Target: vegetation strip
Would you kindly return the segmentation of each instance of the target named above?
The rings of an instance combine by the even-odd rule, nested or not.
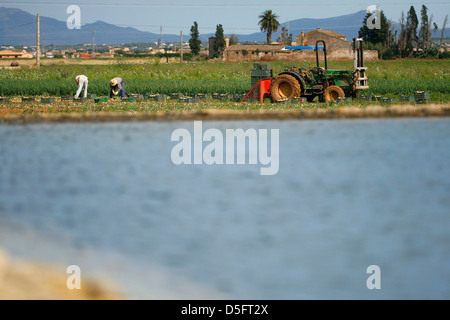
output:
[[[123,121],[174,121],[197,120],[288,120],[311,119],[340,119],[363,118],[428,117],[445,117],[450,116],[450,105],[428,105],[411,107],[407,106],[392,106],[388,108],[377,106],[370,106],[365,108],[349,107],[344,107],[333,109],[286,110],[271,111],[269,110],[259,110],[249,111],[243,110],[209,109],[186,111],[162,112],[102,112],[68,113],[16,114],[8,114],[1,116],[0,123],[13,123],[17,124],[26,123],[55,122],[100,122]]]
[[[79,65],[59,65],[43,66],[39,69],[31,69],[3,70],[0,74],[0,97],[12,98],[17,97],[46,96],[73,96],[77,88],[75,77],[79,74],[85,74],[89,79],[89,86],[88,93],[98,96],[109,96],[109,88],[108,81],[119,74],[125,81],[126,94],[141,94],[145,95],[181,93],[186,96],[193,96],[200,93],[207,94],[246,94],[251,88],[251,73],[254,67],[254,62],[228,63],[218,62],[214,63],[206,62],[162,64],[156,64],[149,61],[140,65],[131,64],[130,60],[111,60],[111,64],[105,65],[84,65],[82,60]],[[395,60],[393,61],[370,61],[366,62],[370,89],[362,91],[360,95],[385,96],[392,98],[398,98],[403,95],[413,96],[415,91],[430,91],[430,103],[440,103],[450,101],[450,75],[448,65],[450,60]],[[294,66],[308,70],[315,63],[310,61],[294,61],[290,62],[276,61],[271,61],[270,65],[273,70],[273,74],[277,74],[288,67]],[[352,69],[353,61],[329,61],[329,69],[348,70]]]

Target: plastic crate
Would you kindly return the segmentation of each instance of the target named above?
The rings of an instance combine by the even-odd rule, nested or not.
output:
[[[386,98],[382,96],[373,96],[372,99],[373,101],[377,101],[381,102],[383,98]]]
[[[308,100],[304,97],[293,97],[295,98],[291,98],[291,102],[294,103],[306,103],[307,101]]]
[[[413,96],[400,96],[400,101],[403,102],[415,102],[415,100]]]
[[[231,94],[232,95],[228,94],[220,94],[218,99],[223,101],[228,100],[229,100],[233,99],[233,95]]]
[[[155,101],[162,102],[166,102],[167,100],[167,95],[163,94],[159,94],[157,95],[153,98]]]
[[[0,98],[0,103],[5,104],[9,104],[10,103],[10,99],[8,98]]]
[[[390,98],[384,97],[386,98],[383,98],[381,102],[386,104],[390,104],[395,103],[396,99],[394,98]]]
[[[415,102],[418,103],[424,103],[429,102],[430,98],[430,94],[429,91],[416,91],[414,95]]]
[[[290,102],[291,100],[292,99],[285,98],[281,98],[277,100],[275,100],[275,103],[281,104],[285,104]]]
[[[36,98],[32,97],[22,97],[22,102],[32,102],[36,101]]]
[[[232,100],[235,101],[242,101],[245,97],[247,95],[243,94],[233,94],[233,96]]]
[[[193,103],[195,102],[195,98],[191,97],[183,97],[179,98],[179,101],[185,103]]]
[[[429,91],[416,91],[414,95],[415,99],[420,99],[425,100],[430,99],[430,95]]]
[[[272,69],[271,64],[272,63],[254,63],[253,65],[254,69],[265,70]]]
[[[345,98],[338,97],[336,101],[336,103],[352,103],[353,101],[352,97],[343,97]]]
[[[196,93],[198,94],[194,94],[193,97],[198,99],[205,100],[210,99],[212,98],[211,94]]]
[[[272,70],[266,70],[254,69],[252,70],[251,71],[251,76],[253,76],[268,77],[272,76]]]
[[[46,98],[42,97],[41,99],[41,103],[45,103],[48,104],[53,103],[55,102],[55,98],[51,97],[50,98]]]
[[[95,99],[94,97],[94,101],[97,103],[102,102],[107,102],[108,100],[108,98],[106,97],[97,97]]]
[[[144,100],[144,96],[141,94],[132,94],[128,96],[130,98],[134,98],[136,100]]]
[[[360,95],[359,98],[359,100],[364,101],[373,101],[373,97],[370,95]]]
[[[184,97],[185,96],[181,93],[172,93],[170,96],[171,99],[174,100],[179,100],[179,99]]]

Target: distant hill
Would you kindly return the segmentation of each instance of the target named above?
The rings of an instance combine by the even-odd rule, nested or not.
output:
[[[65,21],[61,21],[48,17],[40,16],[40,23],[41,43],[44,45],[75,45],[79,44],[92,43],[92,31],[95,31],[95,43],[100,44],[113,44],[143,42],[157,42],[161,35],[142,31],[129,27],[120,27],[100,21],[90,24],[83,25],[81,29],[68,29]],[[0,8],[0,45],[32,45],[36,44],[36,16],[19,9]],[[164,35],[164,41],[169,42],[179,41],[179,35]]]
[[[75,45],[92,43],[92,32],[95,31],[95,44],[110,44],[156,42],[160,39],[160,34],[142,31],[129,27],[120,27],[101,21],[83,25],[81,29],[68,29],[65,21],[61,21],[48,17],[40,16],[41,45]],[[36,45],[36,16],[19,9],[0,7],[0,45]],[[328,18],[319,19],[307,18],[292,20],[281,25],[277,32],[272,35],[272,39],[276,42],[282,27],[288,27],[294,38],[303,31],[308,32],[319,27],[326,30],[333,30],[346,36],[348,40],[358,36],[358,32],[362,24],[367,11],[363,10],[352,14]],[[237,34],[238,40],[242,42],[266,42],[266,33],[262,32],[248,34]],[[180,34],[163,34],[163,42],[179,42]],[[200,34],[200,38],[204,43],[208,43],[208,38],[215,35],[211,34]],[[184,35],[184,41],[188,40],[190,35]],[[445,35],[449,37],[449,31]],[[442,31],[438,31],[439,36]]]

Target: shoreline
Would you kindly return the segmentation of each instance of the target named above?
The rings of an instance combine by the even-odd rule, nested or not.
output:
[[[72,290],[68,288],[67,283],[70,276],[65,270],[55,265],[13,258],[0,247],[0,300],[121,300],[126,299],[115,286],[104,280],[96,280],[89,277],[83,278],[81,288],[77,290]]]
[[[6,114],[0,115],[0,124],[14,124],[60,122],[111,122],[118,121],[122,122],[127,121],[163,121],[212,120],[291,120],[314,119],[344,119],[367,118],[388,118],[411,117],[446,117],[450,116],[450,104],[429,104],[425,105],[406,106],[404,105],[392,105],[387,107],[372,105],[363,108],[359,107],[344,106],[332,109],[328,108],[321,109],[279,110],[244,110],[222,109],[207,109],[184,111],[109,111],[54,113],[22,114]]]

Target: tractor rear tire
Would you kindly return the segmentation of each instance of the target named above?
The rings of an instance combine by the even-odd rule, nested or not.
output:
[[[273,80],[271,88],[271,96],[273,100],[277,100],[298,97],[300,97],[302,92],[301,86],[298,80],[293,76],[287,74],[283,74],[278,76]]]
[[[341,87],[334,85],[331,86],[327,87],[324,91],[323,97],[325,102],[337,102],[338,98],[345,98],[345,93]]]

